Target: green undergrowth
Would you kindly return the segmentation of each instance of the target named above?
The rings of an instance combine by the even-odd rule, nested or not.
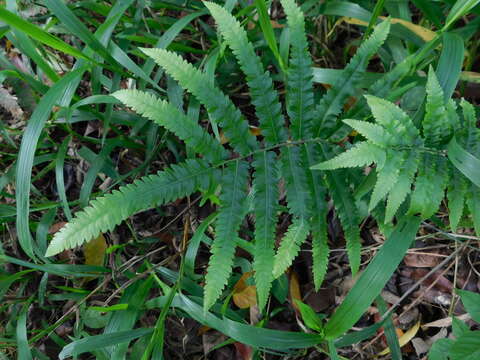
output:
[[[342,358],[336,351],[373,337],[383,325],[394,360],[402,357],[389,310],[380,321],[359,331],[350,331],[374,302],[382,308],[380,293],[401,262],[423,223],[456,240],[457,228],[470,229],[480,235],[480,136],[476,104],[462,97],[465,85],[477,79],[474,72],[478,1],[466,0],[438,2],[413,1],[415,11],[405,2],[296,2],[292,0],[242,2],[104,1],[17,3],[9,0],[0,4],[0,85],[6,100],[0,100],[6,120],[1,122],[0,221],[2,236],[0,295],[7,302],[0,306],[0,356],[25,359],[90,355],[100,359],[160,359],[167,354],[167,316],[188,317],[252,348],[254,359],[269,353],[290,354],[312,348],[335,359]],[[294,270],[301,251],[311,253],[313,288],[317,291],[326,285],[331,247],[338,245],[337,237],[344,241],[350,272],[357,282],[338,306],[319,316],[307,304],[291,302],[309,331],[281,331],[268,328],[271,318],[287,309],[288,273]],[[161,230],[180,220],[181,226],[175,230],[183,245],[172,247],[169,262],[152,256],[165,245],[137,227],[139,219],[169,217],[167,207],[182,203],[187,198],[188,210],[198,207],[210,211],[193,226],[182,212]],[[249,324],[249,315],[232,302],[239,277],[250,272],[259,315],[255,325]],[[432,347],[432,354],[447,346],[453,359],[464,350],[461,344],[478,341],[478,333],[456,323],[457,341],[445,341]],[[362,263],[365,223],[374,224],[386,240],[368,264]],[[98,251],[99,262],[67,260],[81,245],[88,260]],[[54,315],[33,321],[32,308]],[[67,321],[74,324],[67,337],[57,334]],[[468,312],[473,311],[468,293],[460,293]],[[55,311],[66,300],[75,311]],[[102,306],[91,305],[91,300],[104,295]],[[337,219],[341,229],[331,232],[332,219]],[[51,352],[38,345],[47,342],[55,344]],[[156,315],[154,323],[144,321],[147,313]],[[347,29],[355,35],[343,41]],[[108,248],[101,235],[110,236]],[[342,44],[344,49],[333,49],[332,44]]]

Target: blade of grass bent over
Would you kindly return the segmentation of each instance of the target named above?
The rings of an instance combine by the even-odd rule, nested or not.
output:
[[[29,120],[21,142],[16,171],[16,193],[17,215],[16,227],[19,241],[22,248],[29,257],[34,258],[32,238],[30,233],[29,224],[29,201],[31,181],[31,176],[36,147],[43,128],[51,113],[53,107],[61,102],[69,102],[76,88],[76,84],[83,75],[85,68],[80,68],[69,73],[60,80],[47,92],[38,105]]]

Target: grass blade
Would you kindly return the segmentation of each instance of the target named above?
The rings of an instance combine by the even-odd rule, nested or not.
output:
[[[437,76],[444,93],[444,99],[446,103],[451,98],[459,79],[463,65],[464,55],[464,43],[462,38],[456,34],[448,33],[444,33],[442,36],[442,42],[443,44],[442,51],[436,71]]]
[[[92,61],[92,60],[76,49],[66,43],[57,37],[26,21],[5,9],[0,7],[0,20],[13,27],[25,33],[31,37],[55,49],[78,58]]]
[[[353,326],[367,309],[373,301],[379,294],[403,258],[415,236],[421,220],[417,217],[406,217],[399,222],[390,237],[385,243],[375,257],[369,264],[343,302],[337,309],[326,325],[325,334],[327,339],[335,339],[344,333]]]
[[[63,360],[69,357],[76,356],[86,352],[90,352],[95,350],[102,349],[106,347],[124,343],[149,334],[153,332],[153,329],[141,328],[136,329],[92,336],[74,341],[63,348],[59,355],[59,359]]]
[[[53,86],[42,99],[31,116],[21,142],[16,171],[16,191],[17,219],[16,226],[19,242],[22,248],[29,257],[34,258],[32,239],[29,228],[29,201],[31,181],[31,175],[36,147],[43,128],[51,113],[53,106],[61,102],[66,102],[72,96],[78,82],[84,73],[85,68],[81,68],[71,72],[66,75]]]
[[[480,160],[472,154],[468,152],[457,143],[455,137],[450,141],[447,149],[448,151],[448,157],[455,167],[459,170],[471,181],[480,188]]]

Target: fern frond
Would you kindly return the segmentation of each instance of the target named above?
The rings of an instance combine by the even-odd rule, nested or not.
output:
[[[309,232],[309,227],[308,222],[300,218],[294,218],[294,219],[281,242],[280,246],[275,257],[274,262],[273,277],[277,278],[285,272],[285,271],[291,264],[298,253]]]
[[[257,144],[255,138],[250,134],[247,122],[239,111],[228,97],[219,89],[213,85],[207,75],[188,63],[178,55],[163,49],[156,48],[152,49],[142,48],[141,50],[155,61],[160,66],[185,89],[193,94],[205,107],[214,121],[220,124],[233,147],[238,152],[244,156],[257,148]]]
[[[386,147],[391,143],[390,139],[391,135],[385,132],[385,130],[380,126],[376,124],[371,123],[364,121],[360,121],[352,119],[345,119],[343,121],[362,135],[370,142],[378,146],[382,147]]]
[[[457,113],[457,106],[456,102],[452,99],[449,99],[445,105],[446,110],[448,119],[450,124],[450,127],[454,133],[458,131],[460,127],[460,121],[459,117]]]
[[[359,227],[360,221],[360,216],[357,208],[355,204],[355,200],[347,182],[348,177],[345,170],[334,170],[336,171],[326,172],[325,176],[331,196],[333,200],[335,209],[343,229],[347,247],[347,252],[352,272],[352,274],[356,274],[359,269],[361,257],[361,244]]]
[[[315,290],[318,291],[322,284],[328,268],[329,250],[327,231],[326,212],[325,210],[324,212],[314,215],[312,219],[312,257],[313,261],[312,268]]]
[[[459,223],[463,213],[468,189],[468,184],[466,179],[463,175],[455,174],[456,170],[450,165],[450,171],[452,175],[448,186],[447,193],[449,216],[450,227],[453,232],[456,232]]]
[[[288,209],[291,214],[306,221],[310,218],[312,209],[312,201],[308,186],[306,175],[306,165],[303,160],[300,149],[294,146],[285,146],[281,152],[282,172],[285,183]]]
[[[141,178],[133,183],[119,188],[111,193],[93,200],[88,207],[76,214],[74,219],[65,225],[60,231],[56,233],[46,252],[46,256],[51,256],[59,253],[67,249],[73,248],[93,239],[101,233],[111,230],[122,221],[134,214],[188,195],[202,188],[207,188],[215,171],[204,160],[190,159],[182,163],[171,167],[159,173]]]
[[[375,27],[374,31],[370,37],[362,44],[355,55],[344,69],[341,75],[323,97],[320,102],[315,111],[319,117],[316,121],[314,128],[314,137],[320,137],[322,129],[333,129],[336,123],[336,118],[341,112],[344,104],[349,96],[356,95],[357,87],[368,64],[369,59],[376,53],[387,37],[390,30],[390,21],[384,21]]]
[[[442,157],[437,156],[427,153],[423,153],[420,161],[419,168],[415,183],[415,188],[412,194],[411,199],[410,208],[408,212],[410,214],[420,213],[423,219],[429,218],[437,211],[444,196],[444,192],[448,181],[448,168],[446,159]]]
[[[254,203],[255,205],[255,248],[253,269],[258,297],[258,304],[261,311],[266,304],[273,279],[274,255],[275,238],[279,195],[278,188],[278,180],[279,176],[276,163],[276,154],[272,152],[261,152],[256,157],[254,163],[255,170],[253,183],[255,191]]]
[[[478,157],[480,154],[480,130],[476,127],[477,119],[476,115],[475,110],[472,104],[462,99],[460,103],[462,110],[464,122],[464,134],[461,138],[462,143],[467,151]]]
[[[395,185],[397,181],[399,176],[400,168],[404,161],[403,155],[391,150],[387,151],[384,165],[381,167],[377,167],[377,180],[373,192],[371,196],[369,207],[369,211],[372,211],[376,206],[387,194]]]
[[[384,224],[389,223],[393,218],[395,214],[408,195],[411,191],[411,187],[418,167],[419,157],[417,152],[411,151],[407,158],[400,168],[398,179],[393,189],[390,190],[387,201]]]
[[[245,214],[245,201],[247,193],[247,183],[249,166],[247,162],[238,160],[229,164],[225,169],[222,178],[222,188],[220,196],[220,208],[215,228],[215,237],[211,249],[211,255],[206,276],[206,282],[204,290],[204,309],[207,310],[213,305],[220,296],[222,291],[228,280],[232,271],[233,261],[235,251],[237,234]]]
[[[153,95],[148,93],[136,90],[120,90],[111,95],[115,97],[141,115],[151,120],[175,134],[196,152],[204,157],[213,163],[217,163],[227,158],[227,152],[220,143],[203,129],[200,125],[184,114],[179,109],[167,102],[159,99]]]
[[[370,95],[365,95],[368,104],[377,123],[381,125],[391,136],[392,141],[392,145],[413,145],[419,138],[419,133],[413,122],[410,118],[404,111],[394,104],[386,100]]]
[[[304,14],[294,0],[280,0],[285,12],[290,33],[290,42],[291,46],[289,67],[287,74],[287,112],[289,116],[291,124],[291,135],[294,140],[304,139],[311,136],[312,121],[315,116],[313,86],[313,73],[311,56],[308,49],[308,43],[305,30],[305,23]]]
[[[239,63],[242,70],[246,76],[247,82],[250,89],[250,96],[255,107],[257,117],[260,123],[261,132],[264,137],[267,147],[286,141],[285,121],[282,114],[277,92],[274,90],[272,80],[268,72],[265,72],[259,57],[256,54],[253,46],[248,39],[246,32],[235,18],[222,7],[212,2],[204,1],[203,4],[208,8],[216,22],[219,30],[228,45],[232,50]]]
[[[332,170],[342,168],[365,166],[374,163],[383,164],[385,161],[385,150],[371,143],[364,141],[355,144],[353,147],[331,159],[311,167],[312,170]]]
[[[432,67],[430,67],[428,75],[426,90],[427,94],[427,98],[425,110],[425,116],[422,124],[423,126],[423,134],[426,146],[434,147],[439,145],[443,139],[448,138],[451,132],[450,121],[448,118],[448,114],[444,105],[444,94]]]
[[[311,219],[312,249],[312,257],[313,263],[312,268],[315,287],[318,291],[322,283],[327,270],[329,253],[326,218],[328,212],[328,208],[326,200],[326,190],[323,179],[323,174],[318,174],[318,172],[309,170],[307,173],[307,181],[312,200],[312,209],[313,215]],[[322,159],[318,147],[314,144],[304,144],[304,151],[308,164],[314,164]]]

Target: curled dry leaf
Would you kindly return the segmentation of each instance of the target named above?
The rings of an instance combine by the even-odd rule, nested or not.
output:
[[[423,267],[430,268],[434,267],[440,263],[441,257],[436,253],[428,254],[422,253],[418,253],[412,252],[414,253],[409,253],[404,257],[404,262],[407,266],[425,268]]]

